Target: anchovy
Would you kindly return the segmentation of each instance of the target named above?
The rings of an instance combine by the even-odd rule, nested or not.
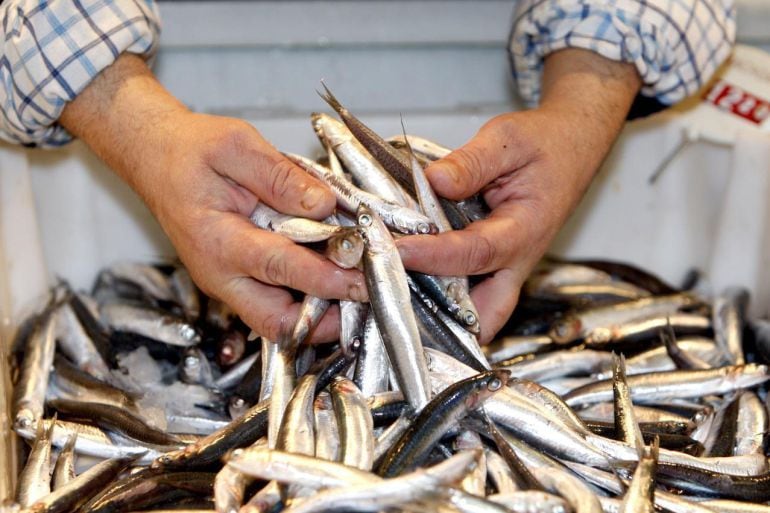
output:
[[[43,414],[44,403],[50,370],[53,364],[55,348],[56,316],[49,313],[44,315],[35,326],[27,341],[18,381],[14,389],[14,425],[16,429],[25,429],[34,426]]]
[[[230,450],[249,445],[267,434],[269,401],[263,401],[251,408],[241,417],[233,421],[219,430],[181,449],[161,455],[152,464],[153,468],[171,469],[188,468],[202,468],[218,461]]]
[[[152,472],[135,474],[127,478],[122,483],[119,481],[88,501],[79,511],[86,513],[126,513],[132,511],[140,511],[153,505],[162,503],[179,501],[186,498],[212,496],[215,474],[204,472],[185,472],[157,474]]]
[[[49,494],[30,505],[28,511],[35,513],[64,513],[75,511],[110,483],[127,467],[137,459],[137,457],[124,457],[122,458],[114,458],[98,463]]]
[[[746,289],[738,287],[730,287],[715,298],[712,311],[715,340],[729,358],[731,364],[740,365],[745,363],[742,336],[744,322],[749,300],[749,294]]]
[[[201,310],[201,304],[200,293],[186,268],[179,266],[171,273],[170,280],[171,289],[177,301],[182,307],[186,317],[189,321],[194,322],[199,318]]]
[[[340,451],[340,434],[331,399],[328,393],[322,392],[316,396],[314,404],[315,457],[331,461],[339,461]]]
[[[621,504],[620,513],[652,513],[655,511],[654,502],[655,477],[658,457],[658,446],[657,441],[650,447],[645,448],[644,452],[641,456],[628,489]]]
[[[86,373],[105,382],[110,376],[109,368],[87,331],[81,323],[72,307],[70,302],[62,304],[56,311],[57,318],[57,346],[77,367]]]
[[[331,511],[352,509],[359,511],[377,512],[386,509],[394,508],[430,498],[444,495],[445,488],[456,483],[477,465],[478,451],[463,451],[441,463],[432,467],[418,470],[396,478],[371,482],[323,491],[308,499],[297,506],[283,510],[292,513],[308,513],[320,511]]]
[[[247,486],[253,481],[253,479],[227,465],[225,465],[216,475],[213,488],[216,511],[220,513],[237,513],[243,504]]]
[[[364,343],[365,324],[369,310],[368,304],[360,302],[341,300],[339,305],[340,311],[340,346],[343,352],[347,355],[352,354],[351,347],[355,345],[359,345]]]
[[[250,215],[250,221],[256,226],[261,229],[279,234],[297,243],[308,243],[324,241],[342,232],[344,228],[338,225],[332,225],[310,219],[297,217],[283,214],[262,203],[258,203]]]
[[[697,301],[693,296],[686,294],[673,294],[675,295],[650,297],[609,306],[600,307],[582,311],[566,317],[555,324],[549,334],[556,343],[568,343],[594,335],[593,343],[597,343],[602,336],[602,341],[608,337],[604,332],[622,328],[624,323],[648,317],[674,314],[683,307],[694,305]]]
[[[365,206],[377,213],[388,226],[401,233],[410,234],[427,234],[434,233],[436,229],[427,217],[412,209],[388,202],[375,195],[362,190],[351,183],[334,174],[329,170],[308,159],[297,155],[287,154],[287,158],[307,171],[313,176],[327,184],[335,194],[338,205],[349,212],[356,213],[361,206]]]
[[[452,150],[427,139],[417,136],[409,134],[401,134],[385,139],[391,144],[395,143],[405,147],[407,143],[413,150],[416,153],[423,156],[432,161],[441,159],[450,154]]]
[[[62,413],[78,418],[91,419],[100,426],[118,431],[138,441],[158,445],[180,445],[181,441],[177,437],[150,426],[145,420],[118,407],[110,405],[67,400],[63,399],[56,399],[46,403],[51,407]]]
[[[631,390],[631,399],[642,402],[652,402],[675,398],[700,397],[710,394],[722,394],[758,385],[770,379],[766,365],[747,364],[740,366],[728,366],[715,369],[638,374],[628,377],[628,384]],[[573,407],[587,405],[612,399],[612,384],[610,380],[603,380],[583,387],[569,393],[564,397],[567,404]]]
[[[137,401],[141,398],[136,394],[125,391],[103,382],[81,371],[60,355],[55,355],[48,396],[102,403],[126,409],[134,413],[139,413],[139,407]]]
[[[135,306],[124,303],[112,303],[101,306],[101,318],[104,323],[112,327],[114,331],[125,332],[139,335],[157,341],[174,346],[187,347],[198,344],[201,338],[197,329],[186,321],[168,314],[162,311],[140,306]]]
[[[313,113],[311,117],[311,122],[320,139],[327,141],[346,168],[353,176],[362,189],[370,193],[375,193],[387,201],[416,210],[417,206],[415,201],[382,167],[353,135],[344,124],[325,114]]]
[[[16,500],[23,507],[28,507],[47,495],[51,492],[50,483],[50,465],[52,430],[55,421],[46,427],[41,418],[37,423],[37,428],[34,442],[26,464],[20,474]]]
[[[58,490],[71,481],[76,477],[75,464],[75,454],[74,450],[77,437],[77,433],[73,433],[69,438],[57,457],[51,478],[52,490]]]
[[[330,385],[331,396],[340,436],[341,463],[366,470],[372,469],[374,457],[373,421],[365,397],[351,380],[337,375]]]
[[[441,307],[469,331],[477,335],[480,331],[479,320],[479,315],[468,293],[458,281],[452,278],[447,279],[411,271],[410,276],[419,287]]]
[[[503,370],[493,370],[484,372],[460,381],[446,388],[429,403],[384,457],[377,471],[380,476],[387,477],[398,475],[409,468],[419,465],[427,457],[429,452],[448,429],[459,419],[480,406],[498,391],[504,389],[510,374]]]
[[[385,140],[349,112],[337,99],[326,85],[322,82],[325,94],[318,93],[338,114],[352,134],[381,165],[411,196],[415,196],[415,188],[409,160],[403,153],[393,147]]]
[[[366,244],[364,255],[364,271],[372,309],[392,367],[396,373],[399,385],[411,406],[418,411],[428,402],[430,386],[427,369],[421,347],[418,327],[413,311],[409,308],[399,308],[399,305],[408,305],[410,292],[406,279],[406,273],[392,237],[380,218],[366,207],[361,207],[357,218]]]
[[[613,390],[615,417],[615,430],[620,436],[620,440],[636,448],[638,454],[643,462],[644,442],[643,437],[638,423],[634,414],[634,406],[632,402],[630,389],[627,381],[625,369],[625,359],[622,353],[619,357],[613,353],[614,365],[614,374],[612,386]],[[657,445],[654,446],[654,458],[657,462]],[[648,508],[653,508],[651,503]]]
[[[301,305],[299,314],[291,336],[291,346],[298,347],[305,343],[307,339],[313,331],[318,325],[331,304],[331,301],[309,295],[306,295]]]
[[[215,386],[213,371],[210,363],[201,348],[193,346],[184,349],[180,363],[179,377],[182,382],[190,384],[196,384],[211,388]]]

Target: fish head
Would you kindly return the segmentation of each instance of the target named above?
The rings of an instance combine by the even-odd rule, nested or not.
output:
[[[373,210],[362,204],[357,211],[357,223],[358,231],[362,238],[365,244],[365,250],[378,253],[384,252],[390,250],[395,244],[392,236],[382,220]]]
[[[180,323],[178,326],[178,333],[180,337],[191,345],[200,344],[201,338],[200,334],[196,328],[186,323]]]
[[[567,317],[557,320],[552,326],[548,334],[556,343],[568,343],[580,337],[580,331],[582,327],[582,323],[578,317],[568,316]]]
[[[327,246],[326,256],[341,268],[346,269],[350,269],[357,266],[361,259],[363,254],[365,244],[362,234],[355,228],[352,227],[329,239]]]
[[[465,403],[469,409],[474,409],[481,405],[487,399],[502,389],[506,386],[511,375],[509,370],[496,369],[481,373],[472,378],[475,382],[473,391],[469,393]]]

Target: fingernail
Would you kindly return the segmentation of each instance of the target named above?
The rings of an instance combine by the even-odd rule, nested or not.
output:
[[[307,210],[312,210],[323,200],[326,193],[322,188],[311,186],[305,192],[300,202],[302,207]]]
[[[351,300],[361,302],[366,302],[369,298],[367,289],[365,283],[359,282],[350,286],[348,293]]]
[[[460,182],[460,175],[458,170],[455,166],[451,165],[447,165],[440,168],[439,172],[443,174],[453,182],[457,184]]]

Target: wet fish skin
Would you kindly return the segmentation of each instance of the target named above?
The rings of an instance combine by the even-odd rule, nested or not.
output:
[[[658,443],[656,439],[652,446],[644,449],[643,455],[641,455],[630,484],[621,504],[620,513],[651,513],[655,512],[654,501],[655,477],[657,467],[658,453]]]
[[[643,458],[644,446],[644,440],[638,423],[634,414],[634,406],[631,397],[631,392],[626,377],[625,362],[625,358],[621,353],[620,357],[613,353],[614,366],[613,389],[615,417],[615,430],[620,436],[621,440],[635,447],[640,458]],[[657,462],[657,443],[654,448],[654,457]],[[653,508],[651,503],[648,508]]]
[[[217,513],[237,513],[243,504],[246,488],[253,480],[253,479],[225,464],[216,475],[214,482],[214,500]]]
[[[365,397],[352,381],[342,376],[336,376],[330,384],[331,397],[339,431],[342,463],[365,470],[371,470],[374,458],[373,420]]]
[[[699,397],[710,394],[721,394],[744,388],[753,387],[770,379],[767,365],[748,364],[740,366],[727,366],[715,369],[638,374],[627,377],[633,400],[643,402],[658,401],[673,397]],[[610,400],[612,396],[612,385],[610,380],[603,380],[580,388],[569,393],[564,397],[567,404],[573,407],[589,405],[598,402]]]
[[[200,334],[196,328],[180,318],[170,315],[165,312],[144,307],[136,306],[126,303],[111,303],[102,306],[101,310],[102,322],[112,327],[113,331],[133,333],[173,346],[186,347],[197,345],[201,340]]]
[[[406,279],[406,272],[390,233],[377,215],[366,207],[360,207],[358,214],[358,222],[366,244],[363,260],[365,278],[370,298],[370,304],[373,312],[392,367],[397,375],[399,386],[404,392],[407,400],[417,412],[428,402],[430,386],[416,319],[413,311],[409,308],[398,309],[395,305],[408,305],[410,292]]]
[[[90,419],[104,427],[124,433],[128,436],[142,442],[159,445],[180,445],[182,441],[177,437],[152,427],[145,421],[121,408],[110,405],[66,400],[61,398],[46,403],[60,413],[82,418]]]
[[[77,433],[73,433],[69,438],[57,457],[51,478],[52,489],[55,491],[61,488],[76,477],[75,464],[75,454],[74,450],[77,437]]]
[[[337,99],[323,81],[322,83],[325,93],[318,93],[338,114],[353,135],[382,166],[411,196],[415,197],[415,188],[409,159],[349,112]]]
[[[354,136],[344,124],[332,117],[321,113],[312,113],[311,118],[311,123],[319,138],[323,141],[327,141],[346,168],[353,176],[356,183],[365,191],[376,194],[386,201],[416,210],[418,210],[417,203],[377,161]]]
[[[67,513],[76,510],[115,479],[120,473],[136,460],[139,456],[132,457],[114,458],[98,463],[36,502],[28,507],[28,511],[35,513]]]
[[[54,358],[55,350],[56,316],[49,312],[41,317],[27,340],[27,345],[25,350],[18,381],[14,388],[14,424],[16,428],[30,428],[42,417],[48,379]]]
[[[427,217],[412,209],[384,201],[379,197],[362,190],[346,180],[334,174],[329,170],[306,158],[292,154],[286,154],[287,158],[330,187],[336,196],[338,205],[348,212],[356,213],[362,205],[376,212],[388,226],[401,233],[408,234],[428,234],[435,233],[436,229]]]
[[[297,243],[308,243],[325,241],[338,234],[344,229],[340,226],[329,224],[320,221],[283,214],[260,202],[256,205],[249,218],[254,225],[263,230],[279,234]]]
[[[377,473],[385,478],[398,475],[407,469],[420,464],[445,432],[459,419],[480,406],[498,391],[503,390],[510,376],[507,370],[491,370],[467,378],[451,385],[438,394],[418,415],[412,424],[387,453],[377,469]]]
[[[204,468],[219,461],[230,450],[249,445],[267,434],[269,401],[265,400],[252,407],[241,417],[234,420],[226,426],[206,437],[177,451],[165,453],[153,461],[152,468],[159,469],[187,469]]]
[[[397,507],[403,507],[413,502],[444,495],[445,488],[457,482],[476,465],[479,455],[478,451],[462,451],[447,460],[432,467],[417,470],[409,474],[386,480],[377,479],[364,483],[322,491],[297,506],[286,509],[287,513],[310,513],[319,511],[352,510],[374,512]]]
[[[23,507],[28,507],[47,495],[51,492],[50,481],[50,464],[52,431],[55,420],[49,427],[45,427],[43,419],[39,419],[37,423],[36,436],[26,464],[21,472],[17,489],[16,501]]]
[[[215,474],[206,472],[195,472],[157,473],[150,472],[131,476],[126,479],[124,485],[113,489],[108,489],[90,500],[79,510],[84,513],[127,513],[131,511],[140,511],[155,504],[180,500],[191,497],[212,496]]]

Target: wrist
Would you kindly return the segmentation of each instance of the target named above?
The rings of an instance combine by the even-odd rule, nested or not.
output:
[[[167,141],[170,127],[183,125],[190,111],[162,87],[142,59],[134,54],[123,54],[90,83],[88,87],[66,106],[59,121],[71,133],[82,140],[114,171],[125,181],[152,207],[152,174],[161,164],[170,147]]]

